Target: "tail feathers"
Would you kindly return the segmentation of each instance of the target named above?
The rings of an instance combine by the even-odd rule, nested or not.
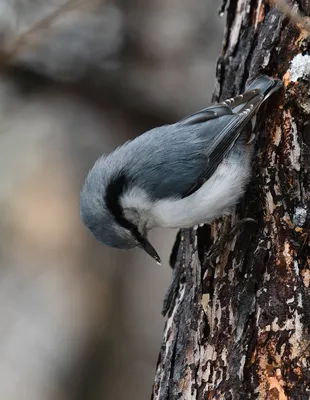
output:
[[[264,75],[262,75],[254,80],[246,89],[246,92],[251,90],[258,89],[259,89],[261,93],[264,97],[264,101],[276,91],[281,88],[283,84],[281,80],[277,79],[274,79]]]
[[[234,113],[238,113],[242,112],[252,105],[256,112],[263,102],[267,99],[276,91],[282,87],[282,80],[274,79],[264,75],[263,75],[255,79],[249,86],[248,86],[243,94],[227,100],[222,103],[228,105],[232,109]]]
[[[234,113],[241,113],[248,110],[253,110],[255,115],[263,103],[276,91],[281,88],[283,84],[281,80],[271,78],[267,76],[263,75],[254,80],[246,89],[245,93],[243,95],[244,100],[243,104],[233,108]]]

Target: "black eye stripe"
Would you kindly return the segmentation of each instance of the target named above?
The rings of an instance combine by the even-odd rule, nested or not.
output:
[[[140,243],[142,242],[143,238],[135,225],[129,221],[124,217],[122,208],[120,204],[120,198],[123,193],[127,190],[130,181],[126,175],[122,173],[111,179],[106,191],[105,201],[108,208],[115,219],[120,225],[129,230]]]
[[[122,174],[112,179],[107,187],[105,199],[107,206],[112,214],[119,223],[119,220],[122,216],[122,209],[119,201],[121,196],[128,187],[128,179]]]

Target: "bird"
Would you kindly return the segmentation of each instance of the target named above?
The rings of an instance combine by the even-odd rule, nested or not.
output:
[[[80,213],[81,219],[96,239],[108,246],[121,249],[141,248],[160,264],[162,260],[148,239],[147,234],[153,227],[176,228],[186,228],[205,223],[210,223],[224,214],[230,212],[244,193],[251,176],[251,162],[254,145],[256,117],[260,107],[268,98],[282,86],[281,80],[262,75],[254,80],[246,89],[244,93],[203,109],[175,123],[154,128],[125,143],[107,155],[101,156],[88,173],[80,193]]]

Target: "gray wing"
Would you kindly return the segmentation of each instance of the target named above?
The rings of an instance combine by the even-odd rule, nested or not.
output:
[[[206,136],[211,143],[208,149],[208,159],[205,170],[200,174],[198,178],[189,189],[182,194],[182,198],[188,196],[200,188],[204,182],[206,182],[221,162],[227,155],[237,140],[245,129],[248,134],[248,127],[252,133],[253,127],[251,121],[261,105],[270,95],[282,87],[282,81],[265,76],[260,76],[252,82],[245,93],[238,95],[233,98],[228,99],[221,103],[207,108],[196,113],[181,121],[180,124],[185,125],[187,124],[192,125],[199,122],[210,121],[210,123],[201,127]],[[224,116],[230,115],[231,119],[225,120]],[[215,119],[218,119],[219,123],[217,126]],[[212,111],[214,114],[212,118]]]
[[[208,180],[219,165],[228,154],[240,136],[244,132],[248,133],[248,127],[251,128],[251,121],[265,98],[279,87],[279,82],[264,76],[256,79],[245,93],[222,103],[206,108],[182,120],[175,124],[157,128],[145,133],[126,145],[121,147],[117,162],[121,157],[124,161],[123,169],[131,172],[130,179],[143,188],[155,199],[174,197],[182,198],[190,195],[197,190]]]
[[[254,106],[250,106],[241,112],[234,114],[231,108],[225,104],[219,104],[202,110],[175,124],[154,129],[140,136],[120,149],[122,153],[119,157],[127,158],[126,164],[131,166],[123,168],[131,173],[131,180],[143,188],[155,199],[173,197],[181,198],[188,196],[201,187],[204,182],[208,180],[220,163],[227,155],[253,115]]]
[[[189,196],[201,187],[212,175],[218,166],[228,154],[243,131],[246,129],[264,96],[253,91],[247,100],[246,107],[244,107],[245,100],[239,95],[231,108],[226,104],[219,104],[200,111],[175,124],[173,134],[183,139],[182,145],[180,144],[173,150],[172,145],[169,151],[174,153],[167,155],[164,165],[161,165],[158,172],[161,176],[165,176],[161,183],[155,189],[155,197],[170,197],[177,193],[179,197],[183,198]],[[237,114],[233,112],[233,106],[242,108]],[[178,166],[175,162],[176,157],[180,161]],[[166,169],[166,175],[162,172]]]
[[[254,107],[253,104],[239,113],[231,115],[229,119],[219,117],[218,124],[207,124],[211,126],[206,126],[206,129],[210,129],[211,133],[209,135],[210,144],[208,148],[208,159],[202,171],[196,179],[196,181],[182,194],[182,198],[189,196],[201,187],[212,175],[219,165],[228,154],[244,130],[252,127],[250,122],[253,115]],[[212,134],[214,137],[210,137]]]

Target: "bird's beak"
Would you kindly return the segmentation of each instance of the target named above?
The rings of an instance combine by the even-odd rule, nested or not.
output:
[[[148,254],[159,264],[161,264],[161,260],[158,254],[154,248],[150,243],[144,236],[142,240],[140,240],[140,247]]]

